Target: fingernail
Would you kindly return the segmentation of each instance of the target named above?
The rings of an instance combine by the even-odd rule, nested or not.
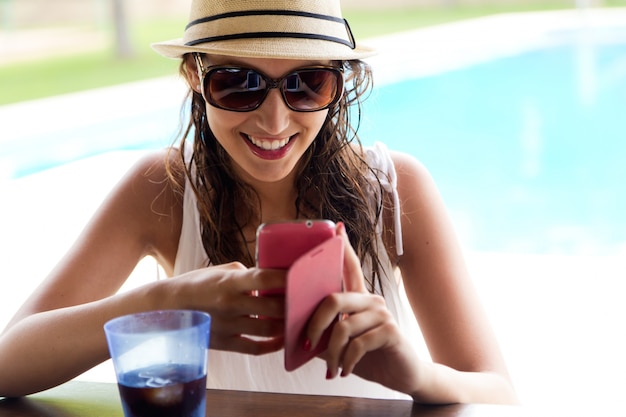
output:
[[[331,372],[330,369],[327,369],[326,375],[326,379],[329,380],[333,378],[331,377],[333,377]]]
[[[305,338],[303,346],[303,349],[308,352],[309,351],[311,350],[312,344],[310,339],[309,338]]]

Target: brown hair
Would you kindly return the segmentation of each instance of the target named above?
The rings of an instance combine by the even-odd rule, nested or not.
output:
[[[327,118],[316,138],[304,155],[297,168],[296,187],[298,195],[294,205],[299,218],[320,218],[344,223],[352,245],[362,263],[371,265],[372,275],[365,277],[371,292],[381,291],[380,276],[381,272],[376,233],[376,225],[381,215],[385,194],[380,181],[372,182],[370,178],[378,178],[378,174],[364,161],[362,145],[357,135],[363,97],[370,92],[372,85],[372,74],[368,66],[360,61],[342,61],[346,79],[346,92],[340,101],[329,110]],[[258,226],[261,217],[259,200],[254,189],[237,177],[232,167],[230,157],[216,139],[206,121],[205,101],[200,93],[190,89],[190,117],[181,139],[179,154],[186,177],[191,179],[190,185],[197,198],[200,217],[202,242],[211,264],[221,264],[237,260],[247,266],[254,266],[254,256],[249,252],[243,229],[247,226]],[[193,152],[190,160],[184,160],[183,151],[193,129]],[[185,189],[170,163],[167,170],[180,193]],[[187,78],[186,61],[191,56],[185,56],[180,68],[181,74]],[[353,116],[357,118],[356,124],[350,123]],[[354,112],[348,110],[354,105]]]

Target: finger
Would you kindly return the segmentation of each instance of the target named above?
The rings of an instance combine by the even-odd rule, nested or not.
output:
[[[278,290],[284,292],[287,270],[250,268],[250,275],[248,279],[237,280],[237,290],[244,293],[256,291],[271,291]]]
[[[381,319],[376,320],[372,318],[369,327],[375,325],[386,317],[387,311],[384,299],[377,295],[354,292],[346,292],[328,295],[320,304],[312,315],[307,328],[307,335],[312,347],[317,346],[325,330],[332,325],[338,316],[342,315],[347,315],[348,319],[340,321],[347,321],[358,313],[369,310],[375,312]]]
[[[280,319],[284,317],[285,307],[285,301],[284,296],[266,296],[260,297],[250,293],[241,293],[223,290],[221,292],[217,291],[213,295],[213,299],[207,304],[211,306],[207,311],[215,316],[229,318],[245,316],[262,316],[276,319]]]
[[[275,319],[283,319],[285,315],[285,299],[284,295],[270,295],[266,296],[246,296],[240,306],[242,316],[251,316]]]
[[[230,337],[234,335],[248,335],[264,337],[277,337],[284,335],[284,320],[262,319],[250,317],[240,317],[225,319],[215,316],[211,326],[211,333],[216,337]]]
[[[206,274],[213,274],[217,271],[221,276],[218,285],[235,292],[246,293],[257,290],[267,290],[277,288],[284,288],[286,277],[286,271],[273,269],[247,268],[239,262],[231,262],[231,263],[205,268]]]
[[[369,349],[375,346],[368,344],[362,344],[360,338],[384,324],[384,318],[376,311],[372,310],[368,310],[360,313],[351,315],[346,319],[335,324],[332,331],[325,357],[329,374],[332,377],[337,375],[339,368],[345,368],[346,358],[348,358],[352,361],[358,361]],[[349,362],[353,368],[355,362]]]
[[[391,342],[390,335],[397,334],[397,329],[393,323],[388,322],[362,334],[357,337],[352,339],[348,345],[344,350],[340,365],[342,369],[341,376],[345,377],[352,373],[355,367],[359,362],[368,352],[372,352],[387,347]]]
[[[284,347],[284,337],[280,337],[263,339],[255,339],[243,336],[235,336],[223,339],[219,345],[214,345],[212,340],[211,343],[211,349],[220,350],[256,355],[261,355],[277,351]]]
[[[344,262],[343,271],[344,287],[346,291],[350,291],[367,292],[361,266],[359,259],[350,242],[343,222],[338,222],[336,229],[336,233],[344,239]]]

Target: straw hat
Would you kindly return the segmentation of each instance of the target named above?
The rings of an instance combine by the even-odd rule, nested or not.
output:
[[[364,58],[376,54],[373,49],[356,44],[347,22],[341,15],[340,0],[192,0],[190,18],[182,39],[177,39],[153,44],[152,47],[163,56],[171,58],[180,58],[187,52],[201,52],[210,54],[243,57],[266,58],[343,60]]]

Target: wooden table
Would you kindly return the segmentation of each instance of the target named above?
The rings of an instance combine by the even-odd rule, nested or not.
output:
[[[351,417],[408,417],[412,416],[429,417],[518,417],[527,416],[520,407],[485,405],[466,405],[426,406],[414,404],[410,401],[394,400],[380,400],[326,396],[297,395],[217,390],[207,390],[207,417]],[[124,417],[116,384],[72,381],[50,390],[19,399],[0,399],[0,416],[5,417]]]

